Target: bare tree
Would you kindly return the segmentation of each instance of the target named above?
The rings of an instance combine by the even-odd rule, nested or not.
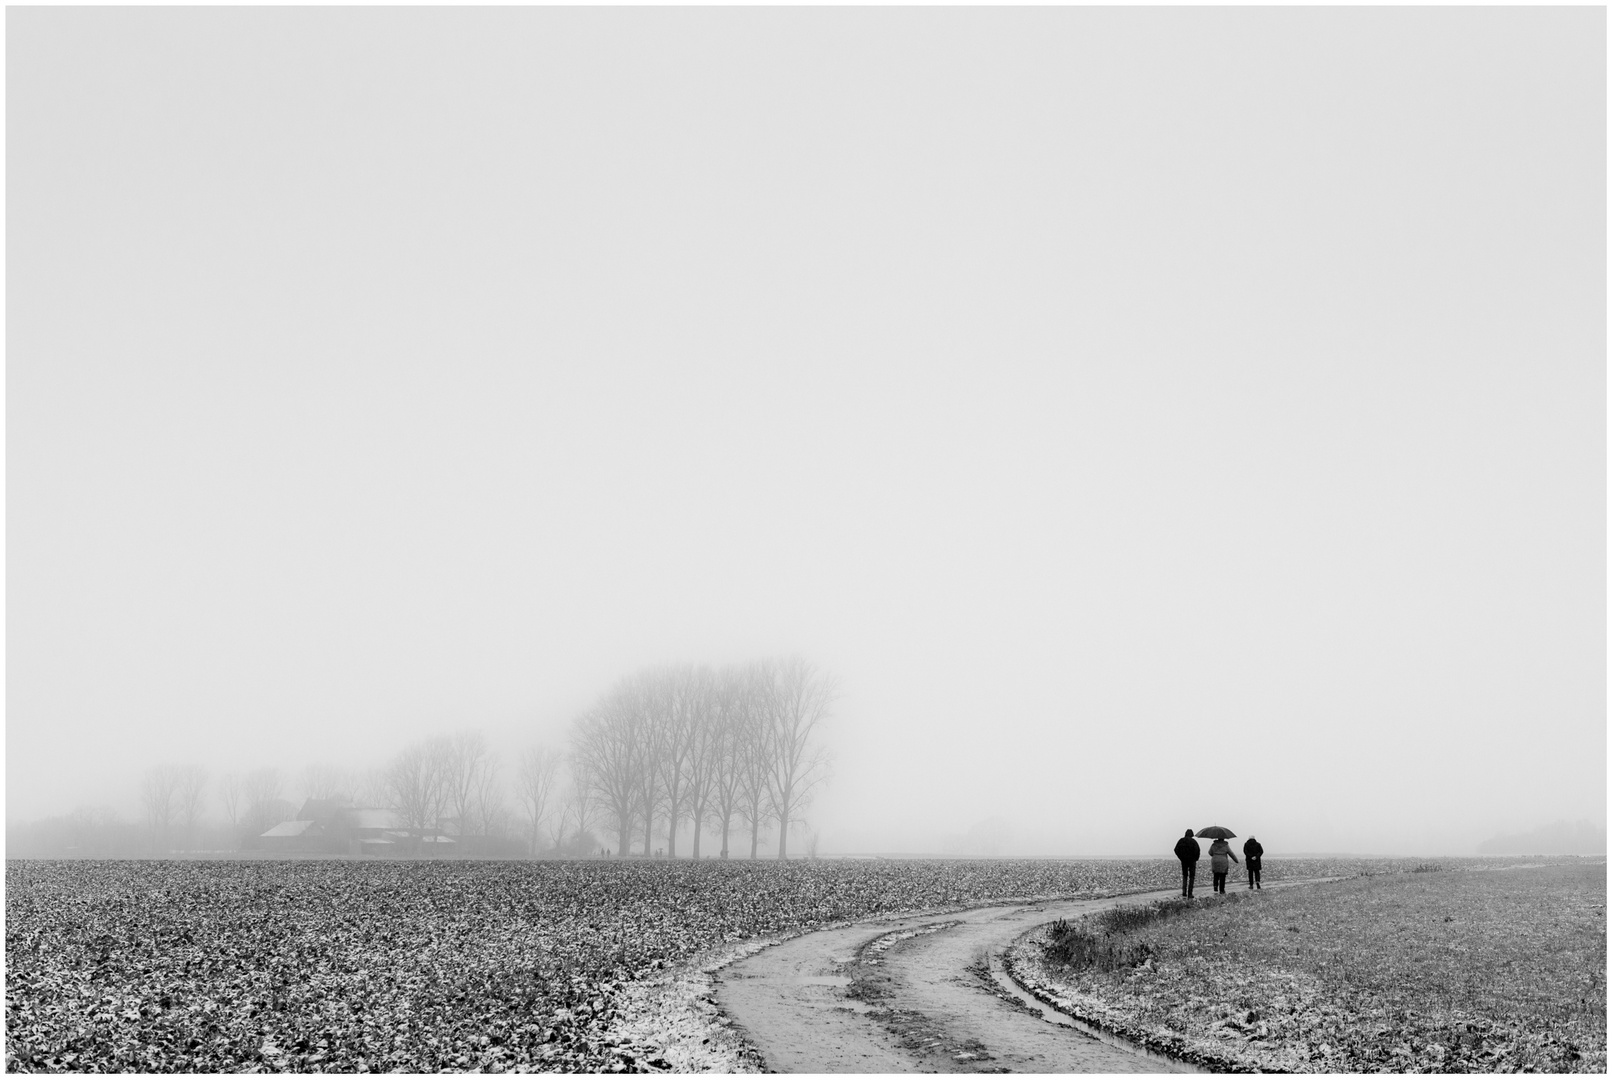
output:
[[[194,848],[197,823],[202,811],[207,780],[207,773],[205,767],[195,764],[188,764],[177,768],[175,799],[176,815],[183,824],[183,833],[187,849]]]
[[[779,858],[788,856],[788,832],[827,773],[828,755],[817,738],[836,695],[832,679],[799,659],[753,664],[715,674],[709,668],[687,665],[650,670],[622,679],[572,726],[572,762],[580,791],[615,824],[619,850],[626,853],[640,824],[645,854],[654,852],[654,828],[659,818],[667,822],[667,855],[676,857],[678,830],[685,819],[694,819],[693,856],[699,858],[705,825],[715,823],[722,836],[722,857],[728,858],[730,836],[736,816],[749,824],[751,858],[756,859],[762,831],[775,822],[780,828]]]
[[[329,763],[315,763],[305,767],[301,775],[300,782],[304,797],[310,799],[324,799],[351,797],[356,786],[354,778],[348,770]]]
[[[580,854],[582,844],[590,836],[596,813],[596,803],[586,788],[573,785],[564,792],[562,803],[562,819],[565,826],[557,840],[557,847],[562,842],[569,844],[570,853]]]
[[[571,803],[572,792],[568,790],[559,794],[555,811],[548,815],[549,828],[547,834],[548,847],[555,855],[564,854],[564,846],[571,833],[572,812]]]
[[[483,852],[487,852],[491,840],[504,836],[508,830],[510,815],[504,800],[500,774],[499,760],[496,755],[489,754],[477,775],[472,796],[471,808],[474,828]]]
[[[257,834],[276,824],[285,783],[283,775],[278,768],[267,767],[255,770],[247,775],[242,786],[246,805],[246,824],[252,833]]]
[[[786,859],[789,826],[797,821],[799,812],[806,807],[816,786],[827,778],[828,754],[817,738],[838,693],[832,678],[797,656],[772,665],[768,685],[768,712],[772,749],[767,786],[774,817],[780,828],[778,859]]]
[[[459,731],[444,742],[443,758],[446,805],[457,820],[462,841],[474,828],[473,804],[483,771],[489,767],[490,753],[484,736],[478,731]]]
[[[743,724],[739,727],[733,751],[739,779],[740,812],[750,829],[750,859],[757,859],[761,831],[773,819],[770,786],[774,734],[772,728],[771,691],[771,666],[763,662],[747,666],[743,683]]]
[[[535,857],[538,852],[538,842],[543,822],[547,819],[555,801],[557,779],[562,759],[558,751],[544,745],[533,745],[524,750],[519,760],[515,782],[516,794],[527,829],[529,855]]]
[[[221,777],[218,788],[221,803],[227,823],[233,833],[238,831],[242,823],[243,803],[243,781],[240,774],[232,772]]]
[[[667,822],[667,857],[676,858],[677,831],[689,807],[690,760],[695,736],[706,703],[707,681],[701,671],[690,665],[680,665],[647,674],[644,687],[651,724],[654,759]],[[695,843],[698,847],[698,820]]]
[[[384,807],[389,801],[386,767],[369,769],[354,773],[352,778],[354,787],[353,798],[357,805],[367,807]]]
[[[416,851],[420,850],[428,833],[435,837],[439,833],[441,820],[449,798],[448,778],[453,748],[447,739],[434,739],[414,744],[396,755],[385,771],[387,802],[416,841]]]
[[[637,809],[643,824],[643,853],[646,858],[653,854],[653,822],[664,810],[666,795],[660,758],[666,744],[660,730],[666,722],[666,703],[657,692],[656,672],[645,672],[624,682],[615,698],[617,709],[631,734],[636,753]]]
[[[724,702],[720,676],[708,667],[694,669],[689,695],[688,755],[686,761],[686,802],[694,826],[691,857],[700,860],[702,834],[717,795],[718,779],[723,767],[724,743],[721,712]]]
[[[714,677],[708,745],[710,774],[709,818],[721,837],[720,859],[729,859],[729,841],[735,818],[741,811],[741,786],[742,772],[739,759],[747,726],[754,721],[754,712],[750,707],[746,668],[728,667]]]
[[[617,851],[625,856],[644,795],[643,776],[648,758],[643,735],[644,720],[636,704],[633,685],[624,679],[573,724],[571,740],[574,787],[589,801],[603,810],[617,831]]]
[[[502,800],[491,803],[484,803],[481,807],[481,817],[482,837],[486,838],[487,853],[491,854],[515,833],[515,814],[511,814],[509,804]]]
[[[160,851],[167,852],[171,846],[170,830],[178,809],[180,777],[180,771],[177,766],[165,763],[153,766],[147,769],[142,779],[141,796],[153,847]]]

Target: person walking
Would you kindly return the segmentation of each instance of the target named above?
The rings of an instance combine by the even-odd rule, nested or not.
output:
[[[1243,846],[1245,861],[1246,877],[1249,889],[1261,889],[1261,860],[1263,853],[1263,847],[1254,836],[1250,836]]]
[[[1185,832],[1183,837],[1177,841],[1174,851],[1182,866],[1182,897],[1192,899],[1197,863],[1202,855],[1201,847],[1195,839],[1193,830],[1189,828]]]
[[[1230,864],[1238,861],[1227,841],[1222,838],[1217,838],[1212,842],[1209,852],[1211,859],[1213,880],[1212,884],[1214,892],[1224,894],[1226,878],[1230,868]]]

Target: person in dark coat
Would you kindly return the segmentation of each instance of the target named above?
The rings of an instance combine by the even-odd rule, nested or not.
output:
[[[1261,865],[1261,858],[1263,854],[1263,846],[1251,835],[1243,846],[1245,857],[1246,878],[1250,889],[1261,889],[1260,879]]]
[[[1202,855],[1201,847],[1194,838],[1193,830],[1189,828],[1185,832],[1183,837],[1177,841],[1174,851],[1182,866],[1182,897],[1192,898],[1197,863]]]

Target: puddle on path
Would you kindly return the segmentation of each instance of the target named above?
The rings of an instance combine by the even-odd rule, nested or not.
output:
[[[850,986],[851,978],[844,976],[800,976],[794,977],[791,981],[796,984],[805,985],[820,985],[840,987]]]

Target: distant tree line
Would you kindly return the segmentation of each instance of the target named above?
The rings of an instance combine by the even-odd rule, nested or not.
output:
[[[657,821],[665,828],[667,857],[676,857],[678,829],[686,821],[693,825],[692,857],[699,858],[702,831],[709,826],[721,840],[720,858],[730,857],[729,838],[737,824],[748,828],[750,858],[756,858],[761,831],[771,824],[778,826],[778,858],[786,858],[789,831],[826,775],[827,754],[818,736],[836,695],[832,679],[799,658],[716,669],[690,665],[653,669],[622,679],[573,725],[572,760],[575,782],[616,834],[616,851],[627,852],[635,835],[649,852]]]
[[[801,659],[793,658],[719,668],[682,665],[651,669],[623,678],[572,724],[568,747],[529,744],[508,769],[481,732],[465,730],[412,743],[375,770],[354,771],[323,763],[309,765],[294,777],[272,766],[212,776],[201,765],[165,763],[149,767],[140,778],[141,821],[128,823],[106,808],[32,822],[8,821],[7,846],[12,855],[144,855],[260,847],[262,834],[295,816],[306,799],[327,800],[387,810],[412,854],[449,850],[476,857],[677,855],[679,832],[692,829],[691,856],[700,859],[702,833],[709,829],[720,841],[720,858],[730,856],[730,836],[739,828],[748,834],[750,858],[757,858],[760,844],[776,827],[779,859],[788,857],[788,837],[827,773],[828,756],[820,732],[837,694],[832,678]],[[614,833],[614,848],[595,837],[599,827]]]

